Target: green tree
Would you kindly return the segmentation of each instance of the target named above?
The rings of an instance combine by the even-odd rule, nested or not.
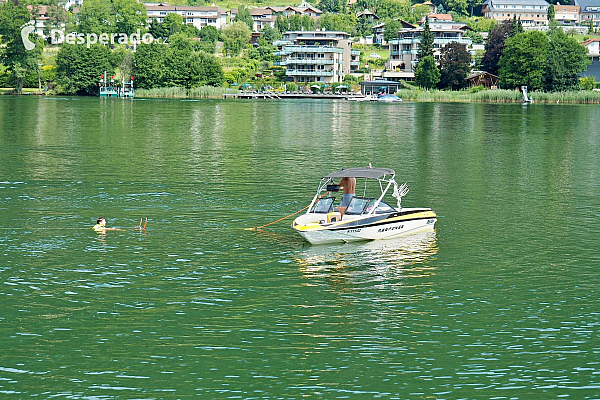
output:
[[[216,58],[203,52],[192,52],[189,57],[190,72],[191,82],[189,83],[189,87],[207,86],[222,86],[224,80],[224,76],[222,68]]]
[[[484,42],[483,36],[479,33],[480,32],[467,30],[466,32],[465,30],[464,36],[468,37],[472,39],[473,44],[483,44]]]
[[[527,85],[530,90],[540,90],[544,88],[544,78],[548,56],[549,46],[548,39],[544,33],[537,31],[529,31],[531,32],[521,33],[506,40],[504,51],[499,63],[499,74],[501,85],[505,88],[512,88]]]
[[[547,11],[547,18],[549,22],[549,23],[555,20],[555,9],[553,4],[550,4]]]
[[[60,49],[57,55],[57,92],[64,94],[83,94],[92,95],[97,94],[100,77],[107,71],[109,75],[113,72],[109,61],[110,53],[110,49],[100,44],[94,44],[89,47],[75,44],[63,44]]]
[[[109,33],[117,33],[115,27],[116,21],[116,17],[114,13],[110,2],[106,0],[88,0],[81,7],[75,18],[75,25],[71,26],[67,31],[74,31],[82,33],[93,33],[98,35],[104,32]]]
[[[516,15],[514,15],[512,21],[511,29],[508,35],[508,37],[512,37],[524,32],[524,29],[520,20],[516,18]]]
[[[420,37],[420,41],[418,47],[418,56],[419,60],[423,59],[430,56],[433,57],[434,51],[434,43],[435,37],[433,33],[431,32],[428,20],[427,18],[423,27],[423,30]]]
[[[148,19],[146,8],[143,3],[139,2],[136,0],[111,0],[112,8],[112,12],[115,16],[115,31],[119,33],[124,33],[129,35],[137,32],[138,28],[142,32],[146,32],[146,20]],[[82,7],[85,6],[86,2],[84,2]]]
[[[326,12],[335,13],[339,13],[343,12],[347,3],[345,0],[320,0],[319,5],[320,9]]]
[[[254,27],[252,16],[250,10],[250,9],[243,5],[239,5],[238,11],[235,17],[234,22],[242,22],[244,23],[249,27],[250,31],[253,31],[253,25]]]
[[[271,27],[270,25],[266,25],[262,30],[261,32],[260,45],[262,47],[266,45],[272,46],[273,42],[277,40],[281,39],[281,35],[279,31],[275,28]]]
[[[468,5],[467,0],[446,0],[445,4],[448,11],[452,11],[460,15],[467,15],[467,9]]]
[[[581,86],[583,90],[588,90],[590,91],[594,89],[596,85],[595,77],[593,76],[586,76],[582,78],[580,78],[580,80]]]
[[[338,31],[345,32],[351,34],[355,33],[356,29],[357,22],[356,18],[354,14],[342,14],[324,13],[319,19],[318,23],[320,29],[324,29],[328,31]]]
[[[146,24],[147,14],[145,6],[135,0],[86,0],[81,7],[76,17],[76,25],[69,27],[70,30],[82,33],[94,33],[98,35],[102,33],[123,33],[129,35],[137,32],[137,28],[142,32],[146,31]]]
[[[218,41],[219,37],[219,31],[213,26],[207,25],[202,28],[199,33],[199,36],[202,41],[209,41],[215,43]]]
[[[456,42],[452,42],[443,47],[441,51],[440,66],[441,79],[440,81],[441,87],[448,88],[452,90],[464,88],[468,85],[466,79],[470,70],[471,54],[467,51],[466,46]]]
[[[153,38],[158,39],[166,39],[170,35],[170,31],[169,30],[163,22],[159,22],[158,19],[152,19],[151,23],[149,27],[149,33],[152,34]]]
[[[577,40],[569,36],[560,29],[554,29],[548,34],[549,46],[546,69],[544,78],[545,82],[545,89],[548,91],[561,91],[574,90],[579,89],[578,74],[586,69],[587,65],[590,63],[586,48],[580,44]]]
[[[402,28],[402,24],[403,23],[398,20],[390,20],[385,23],[384,38],[385,41],[388,42],[391,40],[399,38],[398,37],[398,33]]]
[[[472,18],[474,11],[474,9],[477,7],[482,5],[483,4],[483,0],[467,0],[467,4],[469,9],[469,14]]]
[[[25,49],[21,36],[21,27],[31,19],[30,13],[24,5],[15,5],[13,2],[9,1],[0,5],[0,34],[3,46],[0,46],[0,58],[4,64],[8,67],[8,71],[12,76],[15,83],[15,88],[17,93],[21,93],[23,85],[23,81],[28,71],[38,70],[38,65],[40,61],[43,42],[40,38],[32,34],[29,35],[30,42],[35,43],[35,47],[29,51]]]
[[[181,32],[184,30],[183,16],[175,13],[168,13],[165,17],[162,23],[168,32],[168,36]]]
[[[163,83],[163,77],[164,69],[163,64],[165,59],[167,46],[165,45],[153,42],[154,43],[146,44],[142,43],[137,47],[134,59],[134,69],[135,83],[136,87],[147,89],[161,87]]]
[[[172,35],[169,39],[169,44],[165,52],[164,59],[160,64],[164,69],[160,86],[169,87],[180,87],[191,88],[205,85],[220,86],[223,82],[223,72],[216,58],[203,52],[194,51],[195,46],[195,42],[188,37],[183,33],[179,33]],[[236,22],[242,25],[248,30],[247,26],[241,22]]]
[[[440,80],[440,72],[436,64],[433,56],[426,56],[420,60],[415,70],[415,80],[418,85],[424,88],[429,89],[436,87]]]
[[[237,56],[246,45],[249,44],[251,37],[251,31],[245,23],[237,21],[231,24],[222,29],[222,35],[224,42],[225,49],[233,55]]]

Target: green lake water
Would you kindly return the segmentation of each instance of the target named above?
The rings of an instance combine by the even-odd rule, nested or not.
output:
[[[373,399],[600,399],[600,107],[583,105],[518,105],[429,103],[371,104],[316,100],[246,101],[1,97],[0,102],[0,398],[131,399],[227,398],[244,399]],[[369,165],[396,169],[398,181],[411,187],[402,205],[431,207],[439,214],[434,233],[397,240],[330,246],[310,246],[290,229],[291,219],[259,233],[242,229],[272,221],[307,206],[322,175],[343,167]],[[99,215],[123,230],[97,234],[91,228]],[[130,229],[148,217],[147,232]]]

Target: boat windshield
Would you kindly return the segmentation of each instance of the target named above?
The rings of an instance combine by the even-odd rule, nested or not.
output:
[[[352,215],[359,215],[363,213],[363,211],[371,199],[367,198],[353,197],[348,206],[345,212],[345,214]]]
[[[377,207],[376,211],[375,209],[375,214],[382,214],[389,213],[397,211],[396,210],[388,204],[382,201],[381,201]],[[364,211],[364,213],[369,213],[375,205],[376,201],[376,199],[371,199],[366,207]]]
[[[324,197],[317,201],[314,205],[310,211],[312,213],[321,213],[325,214],[331,212],[333,208],[333,204],[335,200],[335,197]]]
[[[364,198],[354,197],[351,201],[346,210],[344,214],[353,215],[368,214],[372,209],[377,201],[377,199],[371,198]],[[397,211],[388,204],[382,201],[381,201],[375,210],[375,214],[382,214],[389,213]]]

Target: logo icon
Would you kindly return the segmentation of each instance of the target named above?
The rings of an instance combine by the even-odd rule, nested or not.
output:
[[[29,38],[29,34],[33,33],[35,31],[35,27],[33,24],[36,22],[32,20],[33,21],[30,21],[22,27],[21,32],[21,36],[25,49],[29,51],[35,48],[35,43],[30,40]]]

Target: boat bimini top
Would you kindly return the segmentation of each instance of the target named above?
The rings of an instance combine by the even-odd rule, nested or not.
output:
[[[401,198],[408,193],[409,189],[407,184],[398,185],[395,179],[395,171],[388,168],[379,168],[368,167],[364,168],[353,168],[343,169],[329,174],[321,179],[316,193],[308,209],[307,214],[311,212],[315,204],[321,198],[320,194],[324,191],[338,191],[340,187],[335,184],[335,179],[348,178],[361,178],[377,180],[382,194],[377,199],[366,215],[372,215],[377,209],[380,203],[393,184],[393,189],[392,196],[396,198],[398,211],[401,211]]]

